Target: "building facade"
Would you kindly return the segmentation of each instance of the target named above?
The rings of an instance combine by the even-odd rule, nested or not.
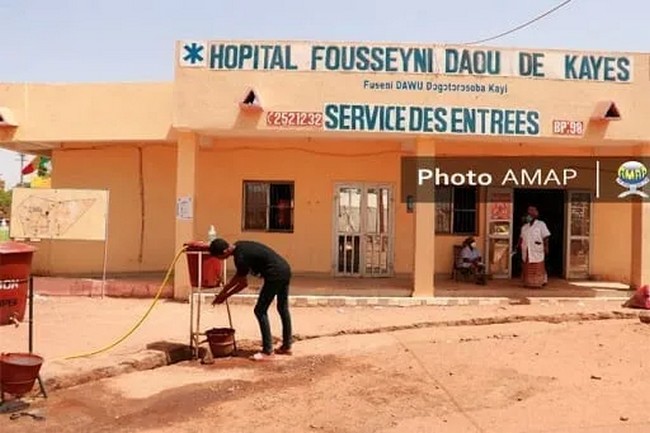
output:
[[[413,276],[414,296],[434,295],[435,277],[448,278],[453,262],[453,247],[470,235],[476,238],[494,278],[517,278],[519,270],[513,251],[526,205],[535,204],[552,231],[549,274],[561,278],[597,278],[637,285],[650,278],[650,206],[644,197],[599,197],[599,182],[623,190],[624,185],[615,183],[621,162],[645,162],[650,155],[650,100],[650,54],[602,53],[429,45],[299,42],[183,41],[176,43],[174,82],[89,84],[0,84],[0,141],[5,148],[52,156],[52,188],[91,188],[110,190],[108,273],[132,273],[164,270],[184,241],[206,238],[210,224],[227,240],[252,239],[269,244],[289,259],[295,273],[315,273],[346,277],[389,278],[400,275]],[[59,275],[101,273],[104,245],[80,241],[41,241],[35,261],[36,272]],[[463,173],[505,161],[520,165],[543,160],[544,169],[520,182],[471,184],[467,180],[414,188],[416,178],[446,180],[435,170],[422,169],[440,159]],[[177,297],[187,296],[187,276],[184,263],[176,267],[175,290]],[[617,165],[603,171],[592,163],[603,160]],[[549,181],[549,170],[559,174],[560,182]],[[567,177],[566,167],[577,170]]]

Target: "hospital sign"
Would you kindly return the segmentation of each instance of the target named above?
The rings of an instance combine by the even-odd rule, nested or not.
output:
[[[558,80],[618,83],[631,83],[633,79],[634,57],[626,54],[508,49],[465,46],[435,45],[378,44],[269,41],[265,42],[205,41],[182,41],[177,44],[179,67],[201,68],[214,71],[285,71],[308,72],[349,72],[379,74],[385,73],[458,76],[517,77]]]

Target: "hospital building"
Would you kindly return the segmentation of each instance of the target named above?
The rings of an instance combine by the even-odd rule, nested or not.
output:
[[[491,280],[485,290],[520,279],[521,266],[514,252],[527,205],[535,204],[552,234],[547,264],[550,279],[565,281],[612,281],[634,286],[650,282],[650,202],[643,194],[650,154],[650,55],[642,53],[557,50],[423,44],[305,41],[179,41],[169,51],[174,63],[173,80],[165,82],[95,83],[0,83],[0,147],[52,159],[51,188],[107,190],[109,194],[107,243],[87,240],[39,240],[33,266],[37,275],[101,275],[105,250],[108,275],[162,273],[185,242],[206,239],[211,224],[227,241],[254,240],[266,243],[288,259],[296,276],[310,276],[338,284],[399,285],[407,296],[432,296],[451,279],[455,247],[472,235],[484,257]],[[563,158],[586,161],[622,161],[614,170],[594,168],[577,183],[471,185],[467,183],[414,187],[406,177],[418,177],[405,160],[430,166],[440,159],[450,171],[466,172],[485,161],[558,161],[558,173],[565,177]],[[186,298],[189,284],[185,262],[178,262],[174,276],[174,297]],[[637,191],[628,196],[599,198],[600,182],[606,190]]]

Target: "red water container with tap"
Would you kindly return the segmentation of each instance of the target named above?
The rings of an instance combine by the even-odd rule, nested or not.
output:
[[[38,249],[28,244],[10,241],[0,242],[0,326],[12,324],[16,324],[23,321],[27,302],[29,279],[30,278],[33,253]]]
[[[210,256],[209,251],[209,244],[201,241],[193,241],[185,244],[189,275],[190,277],[190,283],[192,287],[199,287],[199,257],[201,257],[201,288],[214,288],[219,286],[221,282],[223,264],[221,260],[215,257]]]

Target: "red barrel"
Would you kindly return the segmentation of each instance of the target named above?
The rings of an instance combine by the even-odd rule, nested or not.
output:
[[[32,257],[37,248],[27,244],[10,241],[0,242],[0,326],[13,323],[12,318],[19,321],[23,320],[26,307],[28,287],[28,283],[31,271]]]
[[[219,286],[221,281],[222,261],[215,257],[210,256],[209,251],[209,244],[201,241],[196,241],[185,244],[190,281],[192,287],[198,287],[198,256],[197,252],[203,252],[202,257],[202,288],[213,288]]]

